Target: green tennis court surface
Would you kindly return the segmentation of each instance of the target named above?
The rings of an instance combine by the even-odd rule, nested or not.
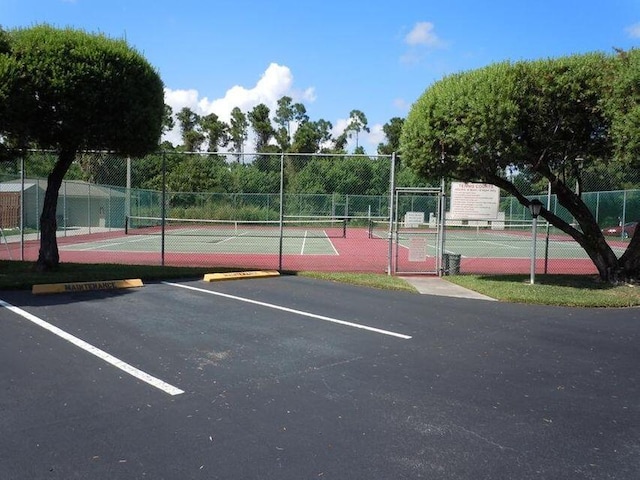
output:
[[[331,218],[309,218],[284,221],[246,221],[224,220],[162,218],[152,217],[127,217],[126,227],[121,237],[92,241],[65,246],[63,250],[70,251],[156,252],[162,249],[171,253],[223,253],[227,254],[260,253],[278,253],[282,241],[282,253],[289,255],[339,255],[331,240],[331,238],[346,238],[346,220]]]
[[[93,239],[89,238],[79,239],[77,243],[69,242],[59,248],[64,252],[159,252],[163,249],[168,253],[237,254],[274,254],[315,256],[366,256],[377,255],[386,258],[388,251],[387,247],[378,248],[388,243],[388,224],[381,223],[369,229],[368,236],[366,227],[347,225],[344,220],[318,220],[290,221],[281,225],[277,222],[262,221],[258,222],[184,220],[169,221],[163,226],[159,226],[155,219],[144,219],[135,224],[129,224],[121,235]],[[471,227],[450,227],[445,231],[443,253],[458,254],[465,258],[490,259],[527,259],[531,257],[533,240],[530,225],[513,226],[503,229],[495,229]],[[573,259],[589,259],[585,251],[569,236],[554,229],[547,232],[544,226],[538,229],[536,244],[536,258]],[[424,227],[414,229],[402,228],[393,236],[401,255],[417,248],[433,259],[437,254],[438,237],[435,230]],[[612,247],[616,255],[621,256],[627,244],[611,240]]]
[[[469,227],[448,228],[444,234],[444,253],[456,253],[468,258],[530,258],[532,251],[533,238],[530,224],[498,230],[493,230],[485,228]],[[536,247],[537,257],[541,257],[547,254],[549,258],[584,259],[589,257],[584,250],[573,238],[555,229],[546,232],[546,227],[542,226],[538,229],[536,237]],[[426,244],[428,256],[435,256],[438,238],[435,229],[419,228],[413,229],[401,228],[393,238],[400,247],[409,250],[419,243]],[[389,232],[383,228],[375,228],[370,231],[370,237],[385,241]],[[627,245],[617,246],[613,244],[612,248],[617,257],[623,254]]]
[[[256,253],[278,253],[280,246],[280,238],[272,236],[249,236],[241,234],[228,234],[228,236],[220,236],[189,234],[191,235],[166,235],[164,245],[165,251],[179,253],[225,253],[229,254]],[[99,251],[122,252],[158,252],[162,247],[162,238],[158,235],[125,235],[121,237],[66,245],[60,248],[65,251]],[[299,236],[282,238],[283,254],[310,255],[338,255],[337,251],[329,237],[305,236],[303,231]]]

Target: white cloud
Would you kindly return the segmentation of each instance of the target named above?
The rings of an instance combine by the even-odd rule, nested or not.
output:
[[[342,134],[345,130],[349,124],[349,119],[347,118],[348,119],[341,118],[343,119],[338,119],[333,123],[332,134],[334,138]]]
[[[183,107],[188,107],[199,115],[206,115],[214,113],[222,120],[229,123],[231,110],[236,107],[246,113],[258,104],[263,103],[274,113],[277,108],[277,101],[284,96],[290,96],[294,102],[311,103],[315,101],[316,97],[314,88],[310,87],[304,90],[295,90],[292,72],[288,67],[272,63],[268,67],[254,86],[249,88],[237,85],[230,87],[221,98],[211,99],[204,97],[196,90],[173,90],[165,87],[165,103],[173,109],[174,114],[180,111]],[[165,135],[164,140],[170,141],[175,145],[181,142],[178,126],[174,130]]]
[[[404,64],[411,65],[420,63],[425,57],[429,53],[434,50],[448,47],[447,43],[438,36],[435,32],[435,27],[433,23],[424,21],[416,23],[409,33],[405,34],[403,38],[404,43],[410,48],[400,56],[400,62]]]
[[[362,146],[367,154],[372,155],[377,154],[377,148],[379,144],[385,142],[386,138],[383,129],[383,125],[379,124],[369,125],[370,132],[362,131],[358,133],[358,142],[360,146]],[[345,118],[336,120],[331,132],[334,139],[343,133],[349,124],[349,118],[343,119]],[[356,147],[356,139],[354,134],[347,142],[346,149],[349,152],[353,152]]]
[[[184,107],[188,107],[192,109],[197,109],[199,101],[198,97],[199,97],[198,91],[193,89],[187,90],[172,90],[165,87],[165,103],[173,108],[174,112],[175,113]]]
[[[379,124],[376,124],[370,127],[370,133],[366,137],[366,141],[369,145],[373,146],[372,152],[377,152],[377,147],[380,143],[384,143],[386,140],[386,136],[383,130],[383,125]],[[369,148],[365,150],[370,151]]]
[[[213,99],[201,95],[199,91],[194,89],[176,90],[165,88],[165,103],[170,106],[175,114],[183,108],[188,107],[197,114],[202,115],[213,113],[219,116],[222,121],[229,122],[231,109],[237,107],[246,113],[260,103],[266,104],[274,115],[277,106],[277,101],[284,95],[290,96],[294,102],[313,103],[316,99],[316,94],[313,86],[300,91],[294,87],[294,79],[292,73],[288,67],[272,63],[261,76],[254,86],[249,88],[238,85],[230,87],[222,97]],[[365,147],[366,152],[375,154],[378,144],[384,141],[384,135],[381,125],[370,126],[371,132],[359,132],[359,144]],[[333,124],[332,134],[334,138],[343,133],[349,122],[349,118],[336,120]],[[167,133],[163,138],[177,145],[181,143],[179,128],[177,125],[173,130]],[[355,136],[347,142],[347,150],[352,151],[355,147]]]
[[[397,98],[393,100],[393,105],[397,110],[406,115],[409,111],[411,107],[411,104],[404,99],[402,98]]]
[[[640,38],[640,22],[625,28],[625,31],[629,37],[634,38]]]
[[[444,43],[435,32],[435,27],[433,23],[429,22],[418,22],[408,34],[404,38],[406,44],[413,47],[416,46],[425,46],[431,48],[438,48],[444,46]]]

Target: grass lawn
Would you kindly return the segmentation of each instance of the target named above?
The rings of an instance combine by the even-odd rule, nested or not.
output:
[[[448,281],[498,300],[506,302],[581,307],[628,307],[640,305],[640,285],[622,285],[614,286],[601,282],[597,276],[562,275],[537,275],[535,285],[529,284],[529,275],[455,275],[444,277],[444,281]],[[379,288],[399,290],[415,290],[400,278],[377,274],[363,274],[308,272],[303,272],[299,275]]]
[[[147,265],[95,264],[62,263],[57,271],[53,272],[39,273],[34,271],[34,262],[10,261],[0,261],[0,290],[15,289],[31,289],[34,284],[40,284],[74,282],[109,280],[140,278],[147,281],[156,280],[200,277],[206,273],[212,273],[212,268],[145,266]],[[217,272],[228,271],[223,269],[216,269]]]
[[[628,307],[640,305],[640,287],[635,285],[621,285],[615,286],[603,283],[593,276],[561,275],[537,275],[535,285],[530,285],[528,275],[457,275],[445,277],[444,281],[448,281],[484,294],[501,301],[509,302],[588,307]],[[0,261],[0,289],[31,289],[34,284],[92,281],[140,278],[145,281],[186,278],[200,278],[206,273],[231,271],[231,269],[204,267],[171,267],[136,265],[104,264],[81,264],[63,263],[57,271],[42,274],[34,271],[32,262],[10,261]],[[297,275],[381,289],[416,292],[415,288],[401,278],[380,274],[313,272],[298,272]]]
[[[604,283],[596,276],[570,275],[537,275],[534,286],[530,284],[528,275],[458,275],[446,277],[446,280],[486,295],[501,301],[521,303],[583,307],[628,307],[640,305],[640,286],[627,284],[615,285]]]

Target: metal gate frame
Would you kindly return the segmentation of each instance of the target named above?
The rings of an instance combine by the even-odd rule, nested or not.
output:
[[[439,187],[395,187],[393,193],[393,211],[389,243],[389,248],[390,252],[396,252],[393,256],[394,261],[391,262],[392,270],[394,275],[410,274],[415,275],[435,275],[442,276],[444,272],[443,267],[444,239],[444,232],[446,201],[444,185],[443,179]],[[435,270],[411,271],[402,271],[399,267],[398,257],[401,246],[399,240],[399,199],[401,195],[409,195],[407,194],[437,196],[436,235]]]

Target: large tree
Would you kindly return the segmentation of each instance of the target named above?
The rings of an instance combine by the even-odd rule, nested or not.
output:
[[[39,270],[53,269],[59,265],[59,254],[56,239],[56,208],[59,190],[64,176],[76,157],[77,152],[84,149],[103,149],[134,157],[140,157],[156,149],[161,134],[164,111],[163,84],[157,72],[142,55],[133,49],[124,41],[72,29],[58,29],[44,24],[29,28],[7,31],[5,46],[0,51],[0,94],[3,98],[0,114],[0,137],[3,143],[9,145],[14,142],[56,150],[58,159],[48,176],[48,183],[40,219],[41,243],[37,265]]]
[[[612,122],[612,136],[616,150],[617,157],[634,168],[639,168],[640,162],[640,49],[634,49],[630,51],[618,51],[614,81],[612,83],[612,93],[607,99],[607,106]]]
[[[377,149],[378,154],[383,155],[390,155],[400,150],[400,140],[404,123],[404,119],[399,117],[393,117],[389,122],[383,125],[383,131],[386,137],[387,143],[379,143]]]
[[[356,144],[356,149],[359,150],[359,134],[361,131],[370,132],[368,125],[368,121],[366,115],[362,111],[358,110],[353,110],[350,112],[349,121],[347,127],[345,131],[350,138],[355,134]]]
[[[239,107],[234,107],[231,112],[230,117],[230,122],[229,135],[233,150],[238,153],[237,158],[237,162],[240,163],[241,157],[244,150],[244,145],[248,137],[248,131],[249,123],[245,113],[241,111]]]
[[[201,126],[202,118],[188,107],[183,107],[178,113],[176,117],[179,125],[184,148],[186,152],[194,152],[199,151],[202,145],[206,139],[205,135],[202,131]]]
[[[270,140],[273,138],[275,131],[271,123],[270,114],[270,110],[264,103],[259,103],[246,115],[256,136],[255,143],[256,152],[264,152],[265,148],[269,145]]]
[[[303,104],[299,103],[293,104],[292,98],[288,96],[282,96],[277,103],[277,108],[274,121],[279,127],[275,132],[275,136],[279,146],[283,152],[288,151],[291,145],[291,123],[296,121],[298,125],[309,121],[309,119],[306,113],[306,109]]]
[[[550,185],[560,204],[575,218],[577,225],[573,225],[544,208],[540,216],[576,240],[591,258],[602,279],[612,281],[639,278],[640,235],[635,235],[623,256],[618,259],[606,241],[594,216],[582,198],[580,184],[581,174],[584,169],[611,161],[617,154],[611,139],[611,124],[617,110],[604,108],[612,93],[610,87],[624,70],[616,66],[619,59],[601,54],[587,54],[555,59],[524,62],[495,64],[484,68],[447,77],[431,86],[414,105],[405,123],[401,143],[401,154],[405,162],[422,175],[431,178],[443,177],[465,181],[491,183],[511,194],[525,207],[532,201],[521,189],[516,177],[505,174],[509,169],[521,172],[527,171],[531,182],[543,180]]]
[[[221,147],[226,147],[229,142],[229,126],[218,117],[214,112],[201,118],[201,127],[205,136],[208,141],[208,146],[207,151],[211,152],[215,152]]]

